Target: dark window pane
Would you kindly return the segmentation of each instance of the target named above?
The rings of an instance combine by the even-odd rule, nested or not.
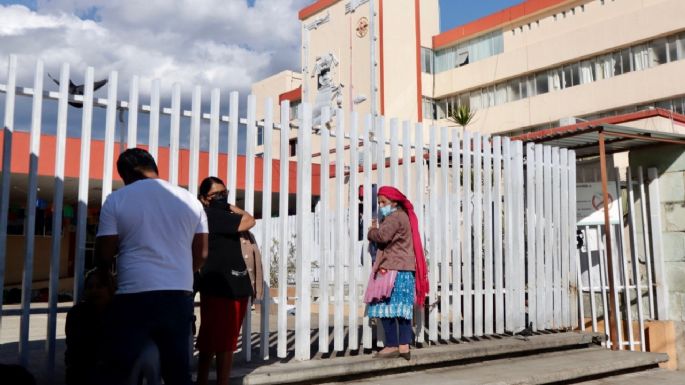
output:
[[[620,52],[620,56],[622,68],[619,74],[631,72],[632,71],[631,58],[630,51],[629,49],[625,49],[621,51]]]
[[[678,60],[677,45],[677,41],[675,37],[672,37],[674,38],[669,39],[668,43],[669,61],[670,62]]]
[[[536,75],[536,83],[537,93],[538,95],[546,93],[549,91],[548,79],[548,75],[545,73],[540,73]]]
[[[562,88],[567,88],[572,86],[572,74],[571,67],[566,65],[563,69],[563,75]]]

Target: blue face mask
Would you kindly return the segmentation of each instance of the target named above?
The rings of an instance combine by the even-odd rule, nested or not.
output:
[[[381,216],[381,217],[385,217],[389,215],[393,212],[396,211],[396,208],[389,205],[387,205],[379,208],[379,212]]]

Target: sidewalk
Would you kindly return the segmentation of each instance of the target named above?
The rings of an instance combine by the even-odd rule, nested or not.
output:
[[[29,332],[29,364],[27,369],[35,376],[39,384],[49,384],[60,385],[64,384],[65,371],[64,364],[66,314],[73,304],[70,302],[58,303],[55,362],[53,370],[48,366],[46,348],[47,324],[47,303],[32,303]],[[232,383],[242,383],[242,378],[259,367],[273,363],[283,361],[276,358],[276,340],[277,318],[274,314],[270,318],[271,329],[270,346],[271,359],[267,361],[261,359],[259,353],[259,339],[260,321],[259,312],[252,311],[252,361],[247,363],[241,350],[242,344],[242,337],[238,342],[238,351],[235,356],[232,377],[236,377]],[[4,305],[2,321],[0,329],[0,363],[7,364],[19,364],[19,342],[21,305]],[[294,343],[294,316],[288,316],[288,336],[289,344]],[[199,328],[200,318],[200,311],[199,306],[196,302],[195,313],[198,320],[197,325]],[[215,374],[211,371],[210,379],[215,378]],[[318,322],[314,316],[312,325]],[[192,365],[196,369],[196,360]],[[194,354],[197,360],[197,350]]]

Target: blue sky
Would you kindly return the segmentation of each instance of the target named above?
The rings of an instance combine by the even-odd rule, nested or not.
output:
[[[441,31],[445,31],[469,22],[511,6],[523,2],[523,0],[440,0],[441,14]]]

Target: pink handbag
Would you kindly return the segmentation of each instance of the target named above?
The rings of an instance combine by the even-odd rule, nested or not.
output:
[[[384,273],[379,272],[375,273],[371,273],[364,297],[364,302],[368,304],[390,298],[395,282],[397,274],[397,270],[388,270]]]

